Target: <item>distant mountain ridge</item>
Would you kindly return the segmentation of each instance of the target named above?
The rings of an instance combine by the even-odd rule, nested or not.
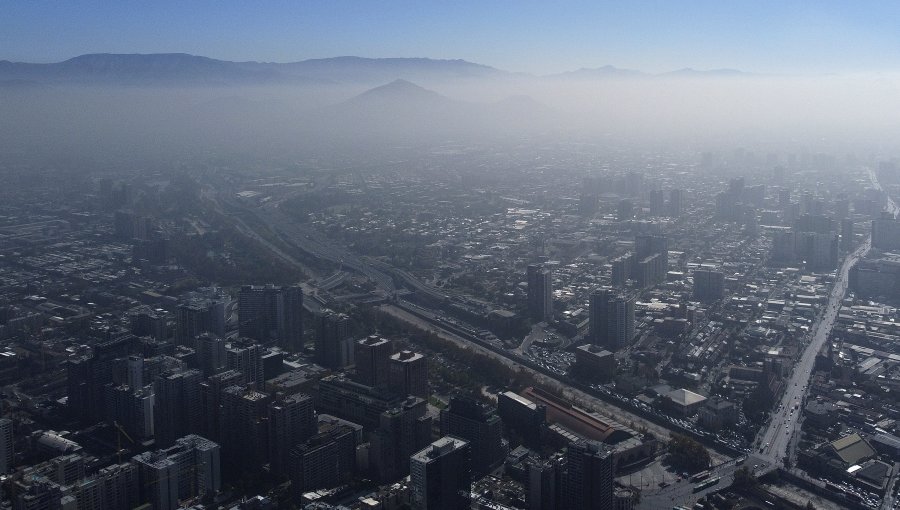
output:
[[[16,80],[55,84],[163,85],[167,84],[182,85],[278,84],[383,83],[398,79],[417,81],[456,78],[509,77],[599,79],[623,77],[694,76],[734,76],[747,74],[737,70],[723,69],[704,71],[687,68],[660,74],[650,74],[639,71],[608,66],[588,68],[542,77],[506,71],[489,66],[458,59],[450,60],[423,58],[369,58],[352,56],[312,59],[288,63],[228,61],[181,53],[137,54],[113,54],[102,53],[81,55],[61,62],[47,64],[0,61],[0,81]]]
[[[373,82],[383,82],[403,77],[414,78],[423,76],[446,77],[481,77],[506,73],[491,67],[460,60],[441,60],[422,58],[394,58],[378,59],[358,57],[341,57],[307,60],[289,63],[249,62],[234,62],[180,53],[163,54],[87,54],[56,63],[42,64],[0,61],[0,80],[30,80],[57,83],[163,84],[168,83],[212,84],[296,83]]]

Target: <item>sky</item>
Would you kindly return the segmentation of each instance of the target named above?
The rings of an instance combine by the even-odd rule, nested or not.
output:
[[[285,62],[336,56],[458,58],[511,71],[545,74],[609,65],[651,72],[663,72],[682,68],[709,69],[728,68],[759,73],[844,73],[900,71],[900,1],[743,1],[717,0],[533,1],[529,0],[371,1],[96,0],[92,1],[0,0],[0,61],[56,62],[87,53],[188,53],[222,59]]]

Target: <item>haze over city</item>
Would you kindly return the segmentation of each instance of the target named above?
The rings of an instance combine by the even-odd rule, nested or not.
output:
[[[894,509],[900,507],[900,209],[900,3],[783,1],[475,2],[22,2],[0,2],[0,509],[55,509],[554,510]]]

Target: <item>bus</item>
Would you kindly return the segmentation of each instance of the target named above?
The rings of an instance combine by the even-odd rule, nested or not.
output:
[[[710,476],[711,472],[708,470],[694,474],[695,475],[691,476],[690,481],[692,482],[696,482],[704,480]]]
[[[720,477],[715,477],[717,478],[712,478],[707,480],[700,483],[694,487],[693,492],[698,492],[704,490],[717,484],[720,482]]]

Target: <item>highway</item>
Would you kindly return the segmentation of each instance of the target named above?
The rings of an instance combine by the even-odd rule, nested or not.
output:
[[[847,291],[850,268],[871,249],[871,234],[867,234],[864,242],[845,258],[838,272],[825,309],[821,313],[810,334],[808,344],[794,367],[778,406],[772,411],[770,421],[759,433],[756,446],[744,464],[758,475],[771,471],[783,465],[783,460],[791,453],[790,446],[796,442],[795,434],[799,434],[799,422],[808,392],[816,356],[829,337],[840,309],[841,303]],[[667,506],[692,503],[707,493],[726,487],[733,481],[733,473],[739,467],[736,463],[730,462],[713,467],[714,475],[721,478],[720,483],[706,490],[694,493],[693,484],[681,482],[662,489],[645,491],[642,495],[641,508],[663,508]],[[886,194],[886,209],[897,215],[899,206]],[[883,191],[873,170],[866,170],[873,187]],[[885,501],[894,499],[889,495]]]
[[[779,405],[772,413],[768,426],[761,431],[756,452],[761,459],[773,464],[781,464],[785,457],[804,405],[816,356],[829,337],[847,289],[850,269],[870,248],[871,238],[867,236],[866,241],[844,259],[833,286],[826,306],[812,330],[808,344],[794,367]]]
[[[838,314],[842,300],[847,290],[850,269],[871,247],[871,236],[867,235],[865,241],[845,258],[838,271],[827,303],[809,335],[807,345],[793,369],[778,407],[772,413],[771,420],[760,432],[756,446],[744,463],[758,475],[777,469],[788,454],[806,398],[816,356],[828,338]],[[353,270],[366,276],[389,296],[396,290],[394,280],[388,273],[396,273],[379,261],[368,260],[334,244],[314,229],[291,220],[273,203],[255,211],[286,242],[316,257],[338,263],[345,269]],[[686,480],[663,488],[646,490],[642,495],[641,508],[661,508],[691,503],[706,494],[730,486],[737,462],[733,460],[713,467],[713,476],[721,479],[718,484],[701,491],[694,492],[694,484]],[[518,361],[516,353],[497,354],[447,331],[437,330],[441,336],[448,336],[458,343],[472,347],[517,369],[524,368]],[[633,415],[574,388],[566,387],[569,397],[588,401],[625,419],[636,418],[638,422],[650,423],[640,417]],[[420,292],[426,286],[405,272],[399,276],[405,284]],[[388,306],[386,311],[412,322],[422,321],[396,307]],[[547,382],[561,383],[550,374],[529,370]],[[868,168],[868,174],[873,186],[882,189],[873,171]],[[888,210],[896,214],[899,210],[889,196],[886,201]],[[662,432],[658,424],[651,424],[656,433]]]

